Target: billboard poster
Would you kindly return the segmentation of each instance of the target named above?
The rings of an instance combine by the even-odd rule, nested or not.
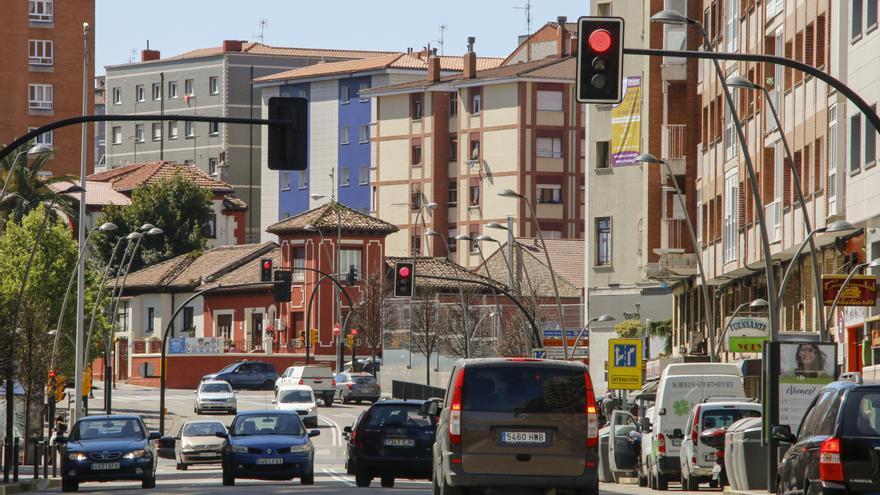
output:
[[[223,353],[224,347],[224,339],[220,337],[180,337],[169,339],[168,350],[168,354],[218,354]]]
[[[845,287],[843,285],[847,277],[846,275],[838,275],[824,274],[821,276],[824,304],[827,306],[831,306],[840,291],[843,290],[838,303],[838,307],[857,306],[871,307],[876,305],[877,297],[877,290],[876,286],[877,278],[873,275],[853,275]]]
[[[640,76],[629,76],[624,78],[623,87],[623,98],[620,104],[613,106],[611,118],[611,166],[633,165],[638,163],[634,160],[640,152],[641,134],[641,121],[640,123],[642,97]]]
[[[779,343],[780,353],[779,404],[779,422],[790,426],[793,431],[797,431],[803,417],[816,393],[827,384],[835,380],[836,363],[836,344],[831,343],[807,342]]]

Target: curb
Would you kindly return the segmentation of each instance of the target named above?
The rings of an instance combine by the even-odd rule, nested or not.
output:
[[[764,490],[734,490],[729,488],[729,486],[723,490],[723,494],[728,495],[767,495],[771,492]]]
[[[42,479],[21,481],[4,485],[0,484],[0,495],[23,493],[33,491],[44,490],[52,488],[57,488],[61,486],[61,478],[51,478],[49,479]]]

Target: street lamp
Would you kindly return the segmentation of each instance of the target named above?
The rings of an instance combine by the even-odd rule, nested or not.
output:
[[[826,322],[826,328],[831,325],[831,319],[833,316],[838,303],[846,287],[856,272],[866,267],[868,268],[872,268],[880,266],[880,258],[877,258],[872,261],[858,264],[854,266],[840,287],[830,308]]]
[[[21,156],[26,154],[30,158],[35,158],[44,155],[50,154],[53,152],[53,148],[46,144],[37,144],[26,150],[18,153],[12,162],[10,169],[7,173],[2,190],[0,190],[0,199],[4,198],[10,181]]]
[[[59,329],[53,329],[48,332],[47,331],[47,335],[51,337],[56,338],[62,334],[62,333],[57,330]],[[69,335],[65,334],[64,335],[64,336],[72,347],[75,346],[75,342],[73,340]]]
[[[559,320],[559,325],[562,330],[564,337],[565,333],[564,317],[555,274],[553,269],[551,260],[542,231],[533,207],[524,195],[518,193],[510,189],[505,189],[497,193],[499,196],[507,198],[516,198],[522,200],[527,206],[545,255],[555,296]],[[568,356],[567,347],[567,339],[563,338],[563,354]]]
[[[573,345],[571,356],[566,355],[568,359],[573,358],[575,350],[584,333],[589,329],[590,325],[594,322],[602,322],[615,321],[615,318],[612,316],[607,314],[603,314],[598,317],[592,318],[585,324],[579,332]],[[563,332],[563,342],[567,337]]]
[[[508,266],[509,274],[508,286],[512,289],[518,290],[518,284],[513,270],[514,260],[513,250],[516,243],[513,233],[513,216],[507,216],[507,227],[497,222],[489,222],[485,227],[492,229],[502,230],[507,232],[507,252],[505,255],[505,260]],[[499,243],[499,247],[504,248]]]
[[[637,155],[635,161],[646,163],[663,165],[673,184],[679,204],[684,215],[686,223],[695,254],[698,271],[701,281],[701,287],[703,296],[704,310],[706,315],[709,344],[710,357],[713,361],[717,356],[714,351],[715,349],[715,319],[706,276],[702,261],[702,257],[692,221],[685,203],[683,194],[680,189],[672,171],[667,161],[658,158],[648,153]]]
[[[428,237],[436,237],[440,239],[445,247],[447,260],[451,254],[449,250],[448,239],[442,234],[430,228],[426,228],[425,235]]]
[[[469,338],[465,333],[465,337],[467,340],[465,349],[466,353],[465,359],[470,357],[470,343],[475,337],[481,326],[483,321],[488,317],[494,319],[497,315],[496,311],[492,311],[480,317],[480,318],[475,325],[472,333]],[[497,335],[495,335],[495,336],[497,340]]]
[[[734,311],[728,319],[719,337],[716,349],[716,355],[720,354],[720,352],[724,336],[729,329],[729,325],[740,311],[746,307],[749,307],[751,311],[755,312],[759,311],[766,310],[769,304],[765,299],[757,298],[749,302],[740,304]]]

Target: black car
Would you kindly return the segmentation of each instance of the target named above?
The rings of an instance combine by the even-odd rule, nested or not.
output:
[[[83,417],[73,425],[69,437],[59,437],[58,442],[63,446],[61,460],[62,492],[78,491],[80,482],[100,481],[137,480],[142,481],[142,488],[154,488],[157,463],[157,454],[154,440],[160,437],[159,432],[149,432],[139,415],[103,415]]]
[[[432,448],[435,438],[437,418],[427,413],[427,401],[401,400],[387,400],[375,403],[359,417],[354,427],[345,427],[343,435],[348,442],[346,466],[348,472],[354,473],[357,487],[368,487],[374,477],[380,477],[382,487],[394,487],[395,478],[422,479],[430,479],[432,471]]]
[[[787,425],[772,427],[772,434],[777,440],[793,443],[780,462],[777,483],[777,494],[837,494],[880,492],[880,471],[877,467],[880,460],[880,385],[858,385],[852,382],[841,381],[830,384],[817,393],[801,423],[797,436],[793,435]]]
[[[204,375],[201,380],[203,382],[211,380],[220,380],[228,382],[234,389],[244,389],[273,390],[278,376],[275,366],[270,363],[251,361],[242,361],[228,365],[216,373]]]

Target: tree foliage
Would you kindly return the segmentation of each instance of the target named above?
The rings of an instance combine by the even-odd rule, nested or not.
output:
[[[622,338],[639,338],[643,336],[645,328],[641,321],[636,319],[628,319],[617,323],[614,327],[615,332]]]
[[[381,269],[377,268],[369,272],[364,278],[360,287],[361,302],[353,311],[350,327],[357,327],[371,350],[372,358],[376,357],[382,344],[382,320],[385,298],[390,289],[390,282]]]
[[[440,324],[438,319],[439,315],[438,310],[439,303],[430,290],[422,289],[412,300],[410,311],[410,322],[412,330],[412,348],[426,359],[426,385],[430,385],[430,374],[431,370],[430,361],[431,356],[439,349],[439,330]]]
[[[111,222],[117,225],[118,230],[108,233],[96,232],[92,239],[97,257],[105,264],[108,262],[117,239],[137,230],[143,225],[149,223],[163,230],[163,235],[144,238],[132,264],[132,271],[176,257],[183,254],[204,249],[206,241],[205,228],[213,211],[211,206],[212,192],[177,174],[174,177],[134,190],[130,206],[107,206],[97,223]]]
[[[653,322],[648,330],[650,335],[664,339],[664,352],[667,356],[671,355],[673,345],[672,322],[671,318],[663,321]]]
[[[51,153],[41,154],[32,158],[21,152],[30,148],[33,143],[29,143],[18,150],[14,151],[0,162],[4,183],[9,177],[9,184],[5,195],[0,202],[0,215],[4,222],[9,221],[20,223],[22,219],[41,205],[53,205],[53,216],[60,212],[69,219],[77,218],[78,200],[68,195],[55,192],[50,185],[57,183],[70,183],[73,179],[69,176],[62,176],[42,177],[41,173],[52,156]],[[12,169],[12,177],[8,176]]]

